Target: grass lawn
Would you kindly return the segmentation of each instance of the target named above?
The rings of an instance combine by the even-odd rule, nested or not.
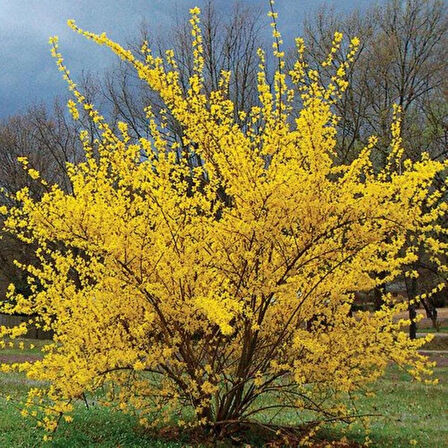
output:
[[[439,380],[439,384],[434,386],[422,384],[411,380],[409,376],[394,366],[390,367],[386,376],[375,385],[374,389],[376,396],[367,403],[367,399],[360,403],[360,410],[376,409],[385,416],[371,421],[370,436],[374,447],[390,447],[396,448],[412,446],[409,440],[417,440],[416,447],[435,448],[448,447],[448,355],[438,355],[437,361],[444,366],[435,368],[435,375]],[[348,439],[362,441],[364,436],[363,428],[358,424],[348,430],[346,434]],[[328,431],[328,434],[341,434],[341,430]]]
[[[448,447],[448,354],[439,355],[436,359],[440,365],[435,370],[435,376],[441,381],[434,387],[411,381],[410,377],[395,367],[391,367],[385,377],[374,386],[376,396],[368,399],[364,398],[358,402],[360,412],[382,413],[384,417],[376,418],[371,422],[370,435],[375,448],[389,447],[394,448],[411,447],[410,440],[417,440],[417,447],[428,448],[439,448]],[[189,446],[187,440],[172,442],[154,439],[143,432],[138,426],[134,418],[92,405],[88,409],[80,403],[75,414],[73,423],[61,423],[54,440],[48,446],[64,448],[75,447],[158,447],[169,448]],[[15,407],[14,400],[23,397],[28,389],[34,385],[21,374],[0,374],[0,395],[9,395],[13,398],[9,402],[0,397],[0,448],[40,446],[42,434],[34,428],[32,423],[20,417],[20,410]],[[345,435],[350,440],[363,442],[365,438],[365,430],[359,423],[349,427],[336,426],[321,430],[320,437],[327,439],[338,439]],[[2,358],[24,356],[35,356],[39,353],[37,348],[25,352],[12,349],[2,350],[0,354]],[[291,425],[298,422],[297,416],[292,413],[285,413],[281,419],[282,423]]]
[[[443,334],[448,333],[448,326],[440,326],[438,330],[434,328],[431,327],[427,328],[420,328],[419,327],[418,332],[427,333]]]

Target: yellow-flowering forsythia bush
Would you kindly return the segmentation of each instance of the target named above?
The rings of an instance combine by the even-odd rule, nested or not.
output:
[[[258,79],[259,105],[235,122],[234,106],[227,96],[230,73],[223,72],[219,90],[206,95],[203,88],[203,51],[197,10],[192,9],[194,71],[186,94],[181,88],[174,54],[168,50],[164,59],[154,56],[145,45],[140,58],[102,35],[85,32],[69,21],[72,29],[109,48],[134,67],[137,73],[163,100],[167,112],[156,118],[147,108],[151,138],[132,141],[123,122],[116,134],[77,89],[64,66],[54,37],[52,50],[75,98],[68,106],[76,119],[79,107],[88,112],[102,134],[96,141],[85,130],[81,135],[86,161],[68,167],[73,193],[50,184],[42,198],[34,201],[26,188],[17,193],[18,206],[5,211],[5,228],[34,247],[38,264],[25,266],[32,293],[26,297],[9,290],[11,299],[2,312],[29,314],[29,323],[54,332],[54,338],[41,361],[2,367],[26,371],[29,378],[49,384],[30,391],[25,412],[33,415],[51,432],[63,414],[69,421],[75,400],[98,390],[100,403],[139,415],[142,425],[160,424],[174,418],[178,425],[206,425],[222,432],[237,422],[248,422],[264,409],[287,408],[308,409],[331,419],[355,414],[336,401],[338,393],[352,392],[381,376],[390,360],[408,368],[417,378],[429,374],[430,366],[416,350],[423,342],[410,341],[402,329],[406,322],[392,320],[401,307],[388,303],[380,312],[350,314],[355,291],[368,290],[397,276],[402,266],[415,260],[415,242],[424,240],[447,207],[422,207],[438,200],[431,187],[434,176],[446,167],[424,156],[419,162],[402,161],[398,110],[394,126],[388,167],[376,173],[369,158],[375,145],[374,137],[351,165],[339,166],[332,162],[337,141],[332,104],[346,87],[347,62],[337,68],[332,82],[323,88],[315,71],[306,67],[303,40],[297,39],[297,62],[287,74],[274,18],[274,55],[279,64],[272,87],[268,84],[262,51]],[[162,122],[169,112],[183,129],[183,141],[176,141]],[[3,337],[24,334],[24,325],[14,329],[2,328]],[[358,41],[352,40],[347,61],[354,58]],[[343,36],[336,33],[333,44],[337,49]],[[332,64],[333,50],[325,64]],[[30,169],[34,179],[40,174]]]

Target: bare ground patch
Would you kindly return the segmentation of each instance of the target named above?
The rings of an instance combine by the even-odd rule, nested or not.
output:
[[[33,362],[43,359],[41,355],[21,354],[13,354],[3,353],[1,354],[0,355],[0,364],[10,364],[14,363]]]

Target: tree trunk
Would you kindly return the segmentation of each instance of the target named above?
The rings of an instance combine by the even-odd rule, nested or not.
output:
[[[421,302],[424,308],[425,308],[426,314],[429,319],[431,319],[433,328],[437,331],[439,331],[440,327],[440,326],[437,320],[438,316],[437,309],[431,299],[427,299],[429,300],[422,300]]]
[[[415,303],[411,302],[409,302],[409,317],[411,321],[409,329],[409,333],[410,339],[416,339],[417,335],[417,328],[415,320],[417,316]]]
[[[415,298],[417,294],[417,278],[412,278],[410,279],[406,278],[405,281],[407,291],[408,299],[408,304],[409,318],[411,321],[409,328],[409,333],[410,339],[416,339],[417,335],[417,326],[415,320],[417,316]]]
[[[381,287],[375,287],[374,290],[374,305],[375,311],[379,311],[384,302],[383,300],[384,290],[384,286],[379,286]]]

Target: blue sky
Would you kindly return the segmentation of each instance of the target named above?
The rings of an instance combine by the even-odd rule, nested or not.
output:
[[[0,117],[22,112],[30,105],[37,102],[51,103],[54,97],[65,93],[65,85],[50,55],[48,41],[49,36],[58,35],[60,39],[60,48],[74,79],[81,76],[83,70],[100,73],[112,65],[115,59],[106,48],[98,47],[93,43],[74,33],[66,25],[67,19],[72,18],[83,28],[95,32],[107,32],[110,37],[119,42],[124,43],[138,33],[139,26],[143,20],[149,24],[154,33],[161,34],[178,14],[182,14],[193,6],[201,6],[203,0],[0,0]],[[276,8],[279,13],[279,25],[286,39],[294,37],[299,32],[299,25],[303,18],[324,4],[334,6],[337,10],[346,11],[358,7],[363,8],[374,2],[370,0],[277,0]],[[262,11],[268,9],[268,0],[247,0],[241,2],[252,5]],[[230,0],[215,0],[217,6],[224,15],[228,9]]]

